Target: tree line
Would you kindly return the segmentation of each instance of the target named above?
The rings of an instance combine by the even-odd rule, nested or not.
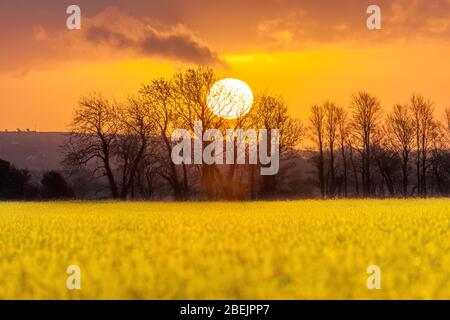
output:
[[[18,201],[25,200],[52,200],[73,199],[75,195],[74,191],[71,189],[63,175],[56,171],[48,171],[43,173],[42,177],[38,183],[34,182],[32,175],[27,169],[20,169],[11,164],[10,162],[0,159],[0,200],[14,200]]]
[[[374,95],[362,91],[353,95],[349,107],[345,108],[329,101],[312,107],[309,128],[309,134],[318,152],[312,160],[317,170],[317,177],[321,198],[344,197],[408,197],[447,196],[450,191],[450,108],[446,108],[444,117],[436,116],[433,102],[416,93],[407,102],[396,105],[384,116],[380,100]]]
[[[252,199],[269,196],[275,188],[277,181],[276,177],[260,177],[259,172],[260,164],[234,165],[198,164],[188,164],[176,165],[172,162],[171,155],[176,142],[172,141],[172,132],[179,127],[193,132],[196,123],[200,121],[203,135],[207,129],[218,129],[222,131],[235,128],[280,129],[280,156],[285,157],[303,140],[304,130],[300,122],[289,115],[287,106],[281,97],[262,93],[257,96],[251,112],[232,120],[228,120],[213,113],[208,106],[208,94],[211,87],[218,79],[211,68],[197,68],[178,72],[169,79],[156,79],[145,85],[134,95],[123,101],[109,99],[98,93],[92,93],[80,99],[74,113],[71,133],[63,147],[65,157],[64,165],[67,170],[75,172],[83,167],[90,167],[93,173],[106,180],[112,199],[153,199],[156,192],[170,194],[177,200],[200,199]],[[234,136],[234,146],[236,151],[238,140]],[[203,151],[209,143],[202,143]],[[233,103],[233,97],[228,97],[229,103]]]
[[[208,106],[208,92],[217,79],[211,68],[197,68],[177,72],[172,77],[156,79],[142,86],[138,92],[124,100],[110,99],[98,93],[91,93],[81,98],[75,110],[70,134],[63,147],[65,171],[72,175],[84,168],[89,168],[93,176],[105,182],[108,197],[116,199],[152,199],[172,197],[176,200],[203,199],[246,200],[294,197],[401,197],[438,195],[445,196],[450,193],[450,108],[446,111],[444,119],[435,115],[433,103],[420,95],[413,95],[406,103],[395,105],[391,111],[384,115],[380,100],[375,96],[363,91],[354,94],[348,107],[344,107],[330,101],[311,106],[311,118],[303,122],[291,116],[282,97],[265,92],[256,94],[252,112],[230,121],[214,114]],[[203,131],[210,129],[222,130],[239,128],[280,129],[280,174],[273,176],[258,175],[262,164],[189,164],[175,165],[170,158],[175,142],[170,138],[176,127],[193,131],[196,121],[201,121]],[[295,176],[306,162],[311,169],[296,181]],[[203,143],[204,149],[209,143]]]

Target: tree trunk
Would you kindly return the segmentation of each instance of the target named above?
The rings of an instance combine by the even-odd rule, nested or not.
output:
[[[424,135],[422,142],[422,178],[421,176],[422,182],[422,195],[423,197],[427,197],[427,190],[426,171],[426,151],[427,153],[426,146],[426,142],[425,137]]]
[[[408,197],[408,155],[406,151],[405,150],[403,154],[402,169],[402,175],[403,195],[405,198]]]
[[[344,143],[342,143],[341,150],[342,157],[343,163],[343,169],[344,187],[344,197],[347,197],[348,195],[348,186],[347,167],[347,162],[345,148]]]
[[[325,187],[324,168],[324,160],[323,145],[321,141],[319,143],[319,162],[318,166],[319,180],[321,196],[324,200],[325,196]]]
[[[118,199],[119,198],[119,194],[116,182],[115,181],[114,175],[111,168],[109,161],[109,157],[107,155],[104,159],[104,167],[105,171],[109,184],[112,198],[114,199]]]
[[[335,176],[334,157],[334,144],[332,143],[330,143],[330,149],[329,147],[330,157],[330,162],[329,167],[331,182],[330,180],[329,192],[329,196],[334,197],[335,193],[335,182],[336,184]]]
[[[353,156],[353,150],[354,149],[350,148],[350,160],[352,167],[355,183],[355,192],[358,197],[360,196],[359,183],[358,174],[355,162]]]

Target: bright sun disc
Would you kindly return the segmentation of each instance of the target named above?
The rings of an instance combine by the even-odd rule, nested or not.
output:
[[[226,119],[236,119],[245,115],[250,111],[253,103],[253,94],[251,88],[244,82],[240,80],[228,78],[216,82],[211,88],[207,98],[207,103],[210,110],[216,115]]]

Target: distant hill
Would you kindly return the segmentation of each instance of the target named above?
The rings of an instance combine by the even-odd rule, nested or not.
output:
[[[57,170],[61,168],[61,164],[62,156],[60,151],[60,147],[64,142],[66,138],[65,133],[57,132],[0,132],[0,159],[4,159],[21,168],[26,168],[32,171],[51,170]]]
[[[10,162],[20,168],[25,168],[37,172],[52,170],[57,170],[61,169],[61,162],[63,157],[61,153],[60,146],[65,142],[67,133],[57,132],[0,132],[0,158]],[[314,169],[308,159],[312,156],[312,152],[302,151],[297,151],[299,157],[293,162],[284,163],[297,173],[288,179],[301,177],[303,178],[310,177]]]

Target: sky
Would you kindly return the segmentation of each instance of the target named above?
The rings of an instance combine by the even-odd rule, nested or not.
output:
[[[137,92],[141,85],[160,77],[169,77],[180,69],[201,65],[213,67],[220,78],[237,78],[248,83],[254,92],[267,91],[284,97],[292,115],[306,120],[312,104],[330,100],[347,107],[354,92],[365,90],[379,97],[386,113],[396,104],[406,102],[413,93],[419,93],[434,101],[438,116],[450,102],[450,0],[302,0],[164,0],[69,0],[42,0],[38,1],[4,0],[0,5],[0,130],[28,129],[42,131],[66,131],[69,127],[73,110],[82,95],[95,91],[120,99]],[[367,7],[375,3],[381,8],[382,30],[370,30],[366,27]],[[81,7],[81,30],[68,30],[66,7],[75,3]]]

